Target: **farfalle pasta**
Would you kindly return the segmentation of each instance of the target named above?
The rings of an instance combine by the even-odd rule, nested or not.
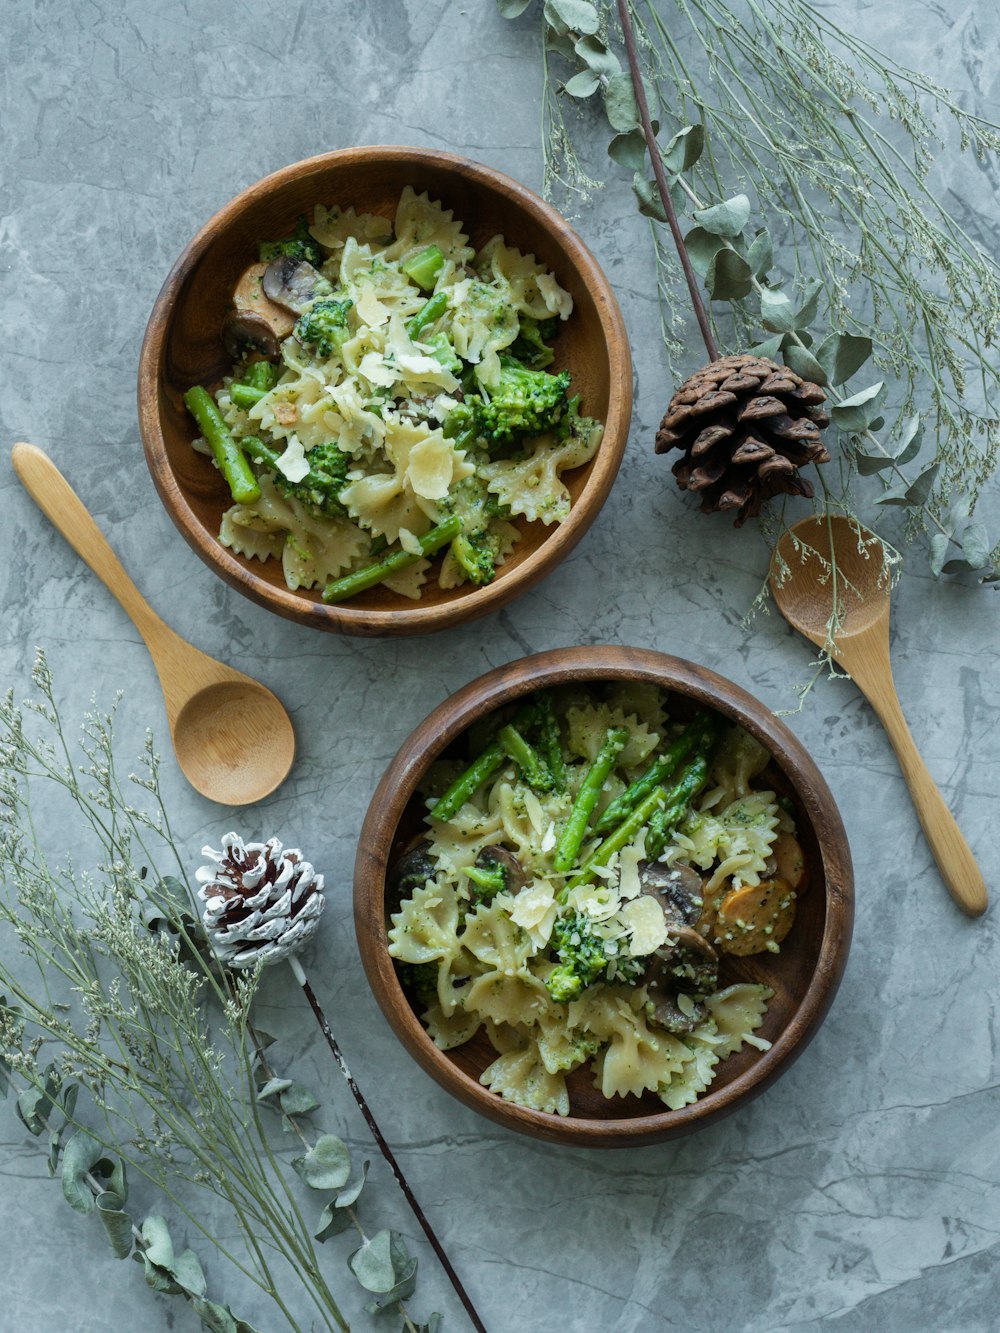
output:
[[[390,919],[389,950],[433,1041],[444,1050],[484,1036],[497,1052],[480,1080],[500,1097],[538,1111],[569,1115],[574,1080],[587,1076],[606,1099],[655,1096],[673,1110],[688,1105],[708,1089],[721,1062],[745,1046],[763,1049],[769,987],[726,974],[732,960],[753,952],[778,951],[793,923],[796,898],[807,882],[792,815],[767,779],[768,754],[745,732],[706,712],[674,719],[663,692],[650,685],[624,683],[543,692],[477,726],[475,753],[439,766],[427,796],[426,831],[395,865],[389,886],[398,904]]]
[[[212,394],[197,385],[184,398],[203,433],[193,447],[216,458],[235,500],[221,520],[219,542],[248,559],[282,561],[286,584],[293,589],[322,588],[325,601],[339,601],[377,583],[417,600],[429,579],[444,589],[487,585],[511,554],[521,534],[516,520],[561,523],[570,511],[570,494],[562,475],[589,462],[602,441],[603,426],[581,415],[567,372],[551,369],[558,326],[572,316],[573,300],[544,266],[495,235],[477,254],[453,212],[407,187],[392,219],[319,204],[291,238],[261,244],[260,262],[245,273],[223,333],[237,363]]]

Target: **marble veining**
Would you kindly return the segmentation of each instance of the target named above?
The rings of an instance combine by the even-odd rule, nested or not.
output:
[[[825,774],[845,817],[857,868],[856,942],[837,1002],[812,1046],[779,1084],[735,1117],[679,1144],[609,1154],[551,1148],[507,1134],[452,1101],[415,1066],[387,1029],[360,973],[350,917],[354,841],[370,793],[402,738],[446,694],[489,667],[546,647],[608,640],[676,651],[729,675],[776,709],[793,708],[811,652],[774,614],[740,627],[766,572],[760,536],[694,515],[650,447],[668,392],[646,228],[618,174],[576,222],[617,288],[634,348],[638,390],[632,438],[619,480],[599,521],[557,573],[498,616],[429,641],[376,642],[321,636],[268,615],[214,578],[185,546],[158,503],[139,449],[133,381],[145,318],[168,268],[196,227],[239,189],[276,167],[337,145],[405,141],[463,151],[539,187],[539,68],[533,24],[501,22],[489,0],[383,0],[276,11],[257,0],[218,0],[213,4],[93,3],[6,6],[0,189],[4,363],[0,440],[31,439],[49,451],[73,482],[157,610],[202,648],[261,678],[290,705],[301,749],[292,779],[269,802],[235,817],[199,798],[171,768],[166,779],[176,828],[192,853],[233,825],[299,845],[327,875],[331,901],[308,969],[383,1126],[493,1333],[558,1329],[571,1333],[799,1333],[820,1328],[846,1333],[992,1333],[1000,1238],[1000,1070],[995,1034],[996,918],[972,924],[955,911],[940,883],[885,736],[849,681],[821,681],[790,722]],[[915,553],[895,597],[893,648],[898,687],[913,730],[992,883],[996,884],[997,678],[996,594],[934,582]],[[34,644],[48,649],[67,718],[128,683],[120,733],[129,754],[148,725],[167,738],[156,681],[139,638],[116,605],[44,522],[3,463],[0,676],[24,693]],[[0,1108],[4,1295],[0,1327],[23,1333],[78,1329],[194,1330],[195,1316],[110,1257],[98,1225],[68,1210],[9,1107]],[[983,0],[956,5],[845,0],[821,6],[905,63],[927,69],[988,117],[1000,113],[997,11]],[[268,1018],[299,1078],[323,1090],[326,1122],[360,1155],[372,1155],[366,1133],[285,976],[268,983]],[[450,1331],[466,1323],[386,1172],[375,1165],[365,1216],[404,1231],[422,1257],[416,1310],[443,1309]],[[939,175],[973,234],[995,247],[997,166],[946,162]],[[276,1326],[263,1298],[238,1288],[201,1243],[212,1289],[266,1331]],[[586,126],[599,163],[604,141],[597,121]],[[689,370],[700,362],[692,331]]]

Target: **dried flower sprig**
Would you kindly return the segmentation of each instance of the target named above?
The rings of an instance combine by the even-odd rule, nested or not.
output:
[[[17,1103],[27,1124],[41,1135],[57,1102],[76,1134],[64,1142],[65,1124],[50,1143],[50,1161],[79,1186],[81,1163],[100,1182],[105,1158],[138,1177],[270,1300],[288,1328],[348,1329],[348,1321],[327,1281],[316,1245],[338,1232],[339,1211],[354,1205],[361,1185],[347,1187],[350,1165],[345,1146],[334,1135],[319,1135],[293,1165],[306,1186],[334,1193],[317,1224],[307,1221],[297,1178],[290,1179],[263,1122],[269,1104],[300,1120],[317,1102],[292,1081],[261,1077],[262,1044],[250,1021],[260,969],[239,976],[219,969],[197,924],[184,882],[165,872],[185,872],[160,794],[157,756],[149,742],[140,773],[129,776],[146,797],[130,798],[119,779],[113,751],[113,714],[88,714],[81,743],[86,762],[80,768],[60,720],[48,665],[40,654],[32,676],[40,697],[22,711],[9,693],[0,704],[0,929],[0,983],[8,997],[0,1011],[0,1060],[22,1087]],[[365,1236],[350,1258],[351,1269],[378,1306],[398,1307],[408,1333],[426,1333],[437,1321],[421,1326],[399,1305],[412,1288],[416,1265],[394,1232]],[[37,837],[31,798],[38,782],[62,790],[74,815],[69,837],[83,857],[89,842],[99,866],[94,878],[49,863]],[[152,1286],[171,1281],[203,1301],[193,1257],[175,1256],[154,1221],[130,1236]],[[190,1196],[206,1190],[223,1203],[233,1223],[217,1233]],[[125,1247],[125,1192],[108,1189],[105,1203]],[[34,985],[10,954],[14,944],[38,972]],[[216,1311],[206,1308],[206,1327],[233,1331]],[[235,1229],[239,1246],[223,1239]]]
[[[749,1],[744,18],[722,0],[675,0],[670,14],[660,5],[629,0],[624,9],[635,32],[655,128],[674,136],[662,150],[677,203],[697,213],[684,242],[697,269],[699,247],[711,302],[724,301],[731,319],[721,322],[709,306],[710,336],[727,351],[747,351],[760,324],[779,337],[775,353],[811,379],[816,341],[810,331],[822,300],[841,349],[862,343],[897,384],[902,407],[886,439],[874,409],[851,431],[846,456],[851,470],[893,481],[877,502],[902,507],[913,531],[929,529],[933,573],[975,570],[983,582],[997,584],[1000,547],[971,516],[982,485],[995,471],[1000,453],[1000,423],[990,406],[1000,381],[992,340],[1000,308],[1000,265],[970,238],[933,191],[927,175],[938,153],[952,149],[944,121],[954,122],[959,151],[982,157],[1000,148],[998,127],[965,111],[934,81],[899,66],[838,27],[805,0]],[[615,135],[608,150],[614,160],[632,170],[640,209],[650,216],[668,360],[680,353],[677,268],[656,227],[668,219],[647,170],[632,79],[615,50],[618,27],[611,5],[586,0],[545,0],[541,14],[546,101],[546,188],[585,199],[599,183],[581,165],[573,147],[572,105],[598,95]],[[728,196],[727,184],[750,191],[789,250],[788,268],[805,291],[792,308],[777,301],[761,312],[778,283],[767,269],[748,275],[736,259],[775,253],[767,232],[743,238],[751,207],[747,195]],[[747,204],[745,222],[728,233],[725,260],[709,267],[720,246],[706,254],[703,214],[721,211],[728,225],[735,199]],[[914,478],[903,471],[920,442],[914,404],[929,392],[933,459]],[[531,0],[497,0],[503,16],[517,17]],[[908,151],[897,148],[885,127],[891,122],[907,137]]]

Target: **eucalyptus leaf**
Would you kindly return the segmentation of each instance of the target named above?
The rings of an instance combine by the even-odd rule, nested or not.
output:
[[[885,389],[884,382],[880,382],[868,387],[832,406],[830,412],[832,423],[841,430],[848,432],[862,431],[872,425],[878,413]]]
[[[645,179],[640,172],[636,172],[633,181],[633,189],[639,204],[639,212],[662,223],[667,223],[667,216],[655,181]]]
[[[310,1188],[320,1190],[338,1190],[347,1183],[350,1175],[350,1157],[346,1145],[336,1136],[326,1134],[319,1137],[314,1145],[305,1155],[291,1160],[293,1168]]]
[[[194,1298],[191,1306],[201,1319],[202,1327],[209,1333],[258,1333],[257,1329],[247,1322],[233,1315],[230,1307],[220,1305],[205,1298]]]
[[[113,1172],[113,1163],[103,1156],[104,1147],[84,1131],[78,1131],[67,1142],[63,1150],[61,1176],[63,1196],[75,1211],[88,1215],[95,1210],[94,1193],[86,1178],[88,1174],[107,1176]]]
[[[640,129],[633,129],[627,133],[615,135],[608,146],[609,156],[619,165],[634,172],[640,172],[645,165],[647,152],[645,137]]]
[[[640,124],[640,116],[636,102],[630,74],[624,70],[611,76],[605,88],[605,107],[607,118],[613,129],[619,132],[628,132]],[[651,118],[655,117],[657,106],[657,99],[655,90],[648,80],[642,79]]]
[[[885,425],[885,419],[883,415],[880,414],[869,422],[867,429],[873,433],[877,433],[883,429]]]
[[[963,553],[971,568],[976,570],[990,566],[991,545],[985,525],[978,521],[969,525],[962,534],[962,541]]]
[[[512,19],[517,17],[524,12],[524,11],[533,0],[497,0],[497,7],[502,18]]]
[[[347,1186],[335,1199],[335,1206],[339,1209],[344,1209],[354,1204],[360,1196],[365,1185],[370,1167],[370,1161],[365,1161],[362,1166],[360,1177],[353,1183]]]
[[[876,498],[875,503],[881,505],[906,507],[911,503],[907,495],[907,488],[905,484],[904,485],[895,487],[888,489],[881,495]]]
[[[572,37],[564,33],[560,34],[555,28],[548,27],[545,33],[544,44],[547,51],[554,52],[571,64],[575,62],[575,43]]]
[[[312,1093],[302,1085],[296,1082],[291,1082],[289,1087],[279,1093],[278,1099],[282,1112],[289,1116],[302,1116],[310,1114],[320,1107],[320,1103]]]
[[[916,458],[922,445],[923,437],[923,429],[919,415],[915,414],[908,421],[902,432],[899,445],[893,460],[900,466],[904,465]]]
[[[755,277],[759,279],[765,276],[773,264],[773,245],[769,234],[766,229],[759,230],[751,243],[748,254],[748,262]]]
[[[911,483],[906,492],[907,501],[912,505],[921,505],[925,503],[929,496],[940,469],[940,464],[935,463],[923,470],[915,480]]]
[[[750,354],[774,360],[778,357],[781,351],[782,337],[780,334],[765,340],[755,345],[749,349]]]
[[[366,1239],[362,1244],[349,1258],[349,1266],[364,1289],[375,1294],[381,1294],[391,1291],[398,1284],[411,1262],[402,1237],[398,1233],[385,1229]]]
[[[596,75],[609,78],[618,72],[621,68],[619,59],[598,36],[588,35],[580,38],[575,45],[576,53]]]
[[[122,1259],[129,1257],[133,1248],[132,1219],[121,1207],[121,1201],[115,1193],[109,1191],[98,1195],[96,1199],[96,1209],[107,1234],[112,1250],[117,1258]]]
[[[563,90],[572,97],[585,98],[593,94],[600,85],[599,77],[591,69],[586,69],[572,76],[563,86]]]
[[[806,287],[806,294],[796,312],[794,325],[795,329],[806,328],[815,320],[818,310],[819,297],[822,290],[822,283],[814,278]]]
[[[263,1101],[268,1098],[284,1092],[292,1087],[292,1080],[284,1078],[280,1078],[272,1077],[264,1082],[257,1092],[257,1101]]]
[[[599,17],[596,7],[588,0],[545,0],[544,15],[546,21],[562,35],[572,31],[582,35],[594,34],[599,28]]]
[[[738,300],[746,296],[751,290],[751,270],[746,260],[732,250],[726,248],[718,251],[710,263],[704,282],[712,300]]]
[[[894,460],[890,457],[875,455],[866,455],[858,454],[855,459],[856,465],[860,474],[864,476],[873,475],[893,466]]]
[[[946,574],[968,573],[972,572],[972,568],[967,560],[962,556],[950,560],[945,563],[942,571]],[[985,577],[980,582],[986,582],[993,581],[990,577]]]
[[[816,355],[827,374],[829,383],[839,385],[851,378],[870,357],[872,350],[872,343],[870,338],[847,334],[830,334],[817,348]]]
[[[739,236],[750,217],[750,202],[746,195],[740,194],[710,207],[694,211],[693,216],[703,229],[715,235],[727,238]]]
[[[764,287],[760,293],[760,305],[762,322],[769,331],[783,333],[792,331],[795,327],[794,310],[789,297],[779,289]]]
[[[951,543],[950,537],[946,533],[937,532],[932,535],[929,544],[929,564],[933,575],[937,579],[941,574],[944,566],[945,558]]]
[[[784,347],[783,354],[784,361],[793,371],[804,379],[816,384],[823,385],[827,383],[826,372],[811,351],[796,344]]]
[[[196,1255],[189,1249],[176,1257],[168,1226],[164,1219],[157,1215],[149,1215],[141,1226],[142,1245],[137,1247],[134,1257],[143,1264],[147,1283],[156,1290],[174,1294],[185,1293],[197,1297],[204,1297],[206,1286],[204,1274]]]
[[[433,1313],[426,1323],[415,1325],[415,1333],[440,1333],[443,1322],[443,1316],[438,1313]]]
[[[703,153],[705,141],[705,130],[703,124],[698,123],[684,127],[675,134],[661,154],[664,164],[668,171],[678,173],[688,170],[697,162]]]
[[[18,1117],[33,1136],[38,1137],[49,1128],[47,1123],[56,1102],[60,1088],[59,1074],[51,1063],[43,1072],[42,1085],[32,1085],[21,1090],[18,1094],[15,1106]]]
[[[346,1209],[339,1209],[335,1201],[331,1201],[324,1208],[320,1216],[317,1230],[313,1234],[314,1238],[321,1243],[350,1229],[353,1224],[352,1218]]]
[[[684,237],[684,243],[693,268],[704,279],[715,256],[723,247],[723,240],[699,227],[695,227]]]

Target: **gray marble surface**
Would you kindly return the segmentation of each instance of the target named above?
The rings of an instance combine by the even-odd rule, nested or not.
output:
[[[167,270],[194,229],[238,190],[270,170],[322,150],[367,142],[413,142],[462,151],[539,187],[539,71],[533,22],[503,23],[488,0],[377,0],[275,11],[258,0],[218,0],[213,4],[6,4],[0,223],[5,350],[0,439],[37,441],[66,472],[155,607],[198,646],[265,680],[291,707],[301,751],[292,779],[268,803],[235,816],[197,797],[170,765],[165,778],[176,830],[192,854],[234,824],[300,845],[327,874],[331,901],[309,971],[384,1128],[493,1333],[785,1329],[992,1331],[1000,1254],[1000,1063],[994,1026],[997,970],[996,916],[972,924],[953,908],[936,873],[886,738],[850,683],[822,681],[790,724],[817,760],[842,808],[857,866],[856,940],[839,996],[820,1034],[796,1066],[752,1107],[679,1144],[615,1153],[553,1149],[504,1132],[447,1098],[397,1045],[367,989],[356,954],[349,893],[355,840],[370,792],[403,737],[446,694],[489,667],[541,648],[603,640],[672,650],[726,673],[776,709],[792,707],[811,654],[774,615],[740,628],[766,570],[766,549],[751,525],[739,533],[694,515],[651,452],[651,434],[668,395],[647,231],[617,178],[577,222],[617,289],[636,355],[637,395],[632,441],[611,500],[578,550],[541,586],[496,617],[430,641],[373,642],[321,636],[272,617],[215,579],[183,543],[158,503],[143,460],[134,411],[134,375],[145,318]],[[894,659],[899,688],[915,735],[992,883],[996,882],[997,595],[933,581],[915,553],[894,599]],[[67,718],[125,686],[122,745],[129,754],[148,724],[167,737],[156,680],[139,637],[113,601],[40,517],[3,463],[0,678],[25,693],[34,644],[49,651]],[[110,1259],[97,1224],[69,1212],[9,1107],[0,1109],[3,1329],[26,1333],[72,1329],[194,1329],[198,1321],[182,1304],[147,1291],[139,1271]],[[982,58],[1000,36],[994,6],[840,0],[838,21],[935,74],[986,115],[999,116],[996,70]],[[367,1156],[368,1140],[294,988],[280,975],[267,984],[269,1015],[300,1078],[324,1090],[326,1125]],[[403,1230],[422,1259],[416,1310],[443,1309],[448,1330],[466,1323],[384,1170],[375,1168],[367,1216]],[[995,163],[981,170],[953,166],[947,182],[995,246]],[[264,1331],[279,1327],[270,1308],[241,1289],[202,1244],[213,1295],[229,1299]],[[336,1286],[350,1293],[351,1279],[329,1255]]]

